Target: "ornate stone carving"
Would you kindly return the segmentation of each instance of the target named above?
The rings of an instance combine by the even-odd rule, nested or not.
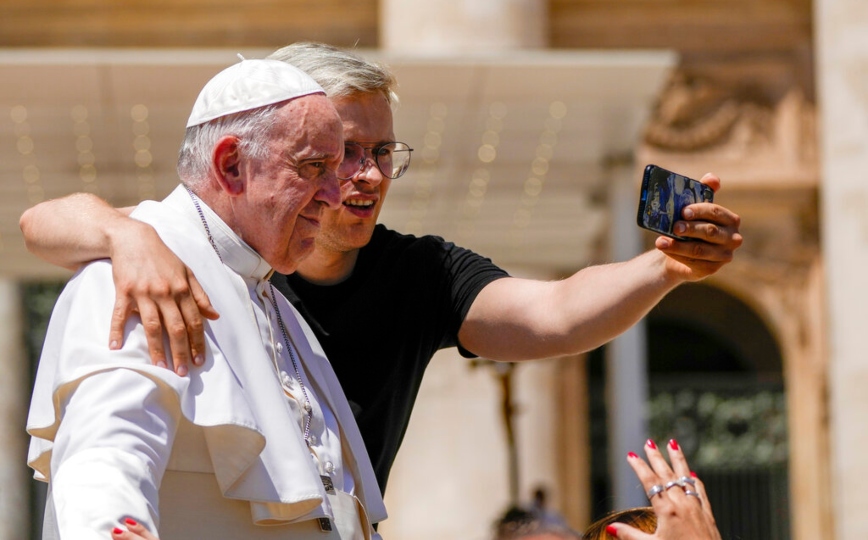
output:
[[[691,152],[728,144],[735,144],[742,147],[768,143],[771,137],[773,110],[769,106],[740,98],[715,85],[712,81],[687,76],[684,72],[678,72],[673,78],[668,89],[664,91],[654,115],[647,126],[645,142],[653,147],[668,151]]]

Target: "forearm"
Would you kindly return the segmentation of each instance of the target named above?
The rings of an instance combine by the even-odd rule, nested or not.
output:
[[[613,339],[635,324],[681,281],[666,269],[665,256],[655,249],[626,262],[588,267],[561,281],[549,282],[515,279],[504,279],[493,282],[479,294],[461,328],[459,336],[462,346],[478,355],[497,360],[514,361],[575,354],[593,349]]]
[[[127,218],[128,210],[117,210],[101,199],[93,195],[82,193],[40,203],[24,212],[19,223],[28,249],[37,256],[53,264],[74,270],[92,260],[111,257],[113,236],[121,227],[145,227]]]
[[[639,322],[667,294],[684,281],[666,269],[666,256],[655,249],[625,262],[590,267],[556,284],[556,289],[549,298],[551,305],[551,327],[561,330],[558,335],[563,336],[561,347],[562,353],[574,353],[587,351],[600,346],[615,338]]]

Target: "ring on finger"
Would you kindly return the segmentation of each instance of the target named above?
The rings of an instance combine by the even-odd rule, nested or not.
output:
[[[685,495],[696,497],[698,499],[700,499],[700,497],[699,493],[696,492],[689,489],[685,489]]]
[[[678,487],[685,488],[684,483],[680,480],[672,480],[674,481],[667,482],[665,486],[665,490],[669,490],[673,487]]]
[[[690,485],[695,487],[696,483],[694,479],[687,476],[683,476],[678,480],[683,484],[690,484]]]
[[[652,486],[646,494],[648,499],[652,500],[654,496],[663,493],[665,490],[664,486],[658,484]]]

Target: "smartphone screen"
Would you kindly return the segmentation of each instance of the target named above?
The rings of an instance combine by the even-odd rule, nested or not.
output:
[[[681,219],[682,209],[687,206],[699,202],[713,202],[713,189],[697,181],[654,165],[648,165],[645,169],[641,188],[637,222],[640,227],[680,240],[688,240],[688,238],[675,235],[672,231],[675,221]]]

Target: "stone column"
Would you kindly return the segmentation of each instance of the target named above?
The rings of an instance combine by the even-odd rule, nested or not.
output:
[[[613,508],[624,508],[648,505],[642,488],[637,488],[638,482],[633,471],[626,463],[626,456],[629,451],[640,453],[647,436],[647,407],[648,391],[645,324],[641,321],[608,345],[606,362],[607,388],[607,406],[609,426],[609,465],[614,497]],[[632,164],[615,164],[610,168],[611,202],[610,244],[614,261],[625,261],[639,254],[642,250],[641,231],[636,225],[638,183]]]
[[[0,373],[0,470],[0,538],[21,539],[29,537],[29,470],[26,465],[26,454],[27,442],[25,427],[29,398],[29,368],[22,338],[23,330],[20,297],[17,283],[7,279],[0,279]]]
[[[862,0],[816,0],[814,4],[817,84],[819,99],[822,171],[821,176],[821,231],[823,255],[827,266],[826,280],[829,324],[828,347],[829,362],[830,436],[833,504],[836,514],[835,531],[828,531],[827,536],[841,540],[868,539],[868,495],[864,480],[868,475],[868,461],[864,458],[868,437],[868,366],[864,336],[868,327],[868,281],[865,276],[868,265],[868,193],[868,55],[868,5]]]
[[[548,44],[547,5],[546,0],[442,0],[435,2],[428,0],[380,0],[380,47],[386,51],[425,55],[464,54],[482,52],[499,52],[518,49],[543,48]]]

